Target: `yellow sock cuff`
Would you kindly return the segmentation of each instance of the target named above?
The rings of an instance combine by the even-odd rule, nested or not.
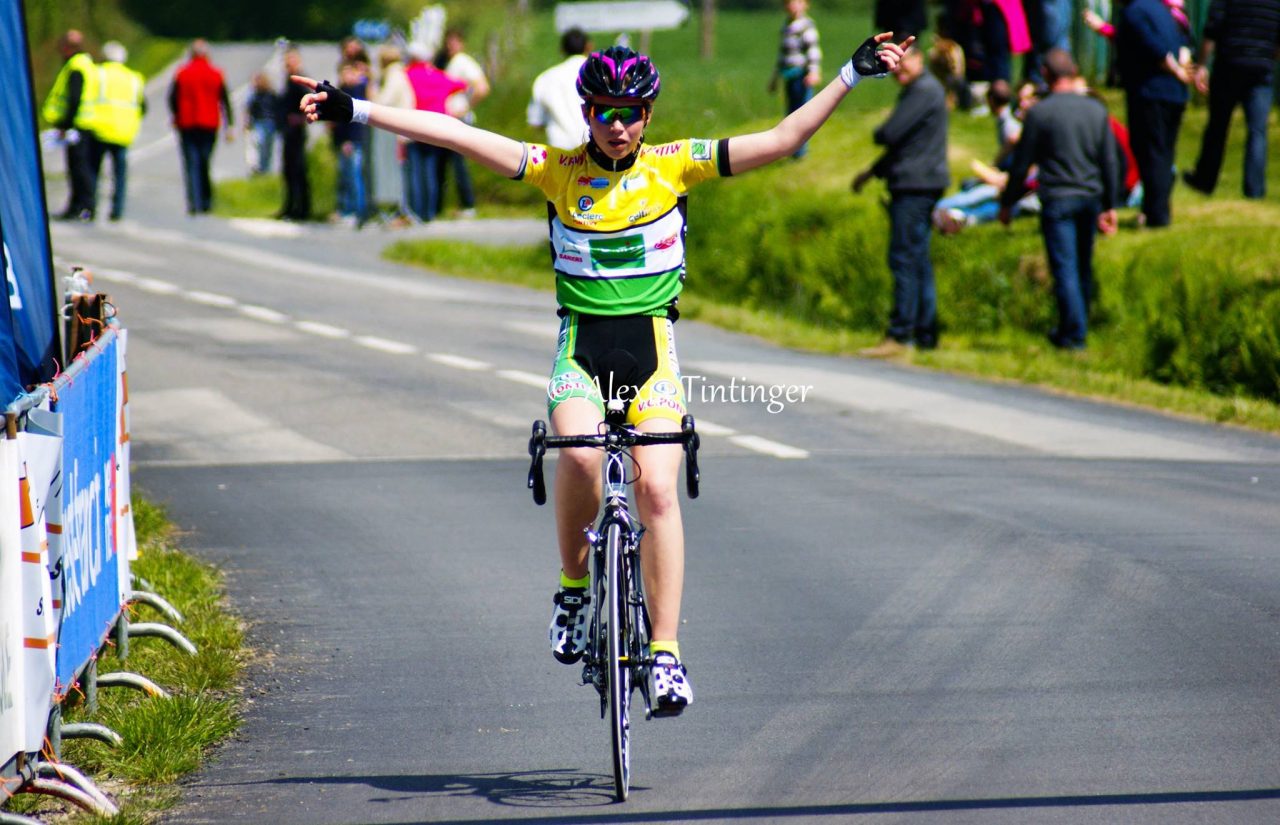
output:
[[[673,655],[678,660],[680,659],[679,646],[677,641],[655,641],[650,642],[649,646],[651,656],[660,652],[667,652]]]
[[[590,576],[589,574],[579,579],[572,579],[567,577],[563,570],[560,571],[560,583],[561,587],[570,588],[576,588],[583,589],[587,588],[590,582]]]

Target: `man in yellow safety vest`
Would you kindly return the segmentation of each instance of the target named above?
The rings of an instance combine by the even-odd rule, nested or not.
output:
[[[65,61],[42,107],[42,117],[51,126],[58,130],[65,147],[69,192],[67,207],[57,218],[63,220],[93,221],[95,205],[92,160],[96,138],[94,131],[95,104],[98,96],[98,78],[95,65],[84,49],[82,32],[73,29],[68,31],[58,40],[58,48]]]
[[[96,139],[93,161],[96,203],[96,184],[101,173],[103,157],[110,156],[114,175],[114,186],[109,220],[118,221],[123,215],[127,186],[127,151],[139,132],[142,118],[146,111],[145,80],[142,74],[126,66],[127,51],[123,45],[115,41],[109,41],[102,47],[103,60],[98,66],[98,95],[95,106],[94,119]]]

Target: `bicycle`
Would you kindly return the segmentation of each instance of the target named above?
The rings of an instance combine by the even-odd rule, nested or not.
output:
[[[546,492],[542,466],[546,449],[592,447],[604,450],[603,508],[595,528],[586,528],[590,548],[591,582],[588,598],[592,609],[582,677],[583,684],[593,684],[601,698],[601,717],[610,719],[615,796],[619,802],[627,800],[630,782],[630,708],[632,693],[638,689],[644,701],[646,720],[654,715],[647,674],[652,661],[647,650],[651,627],[645,602],[638,552],[644,528],[630,511],[626,488],[635,478],[627,478],[628,451],[631,447],[664,444],[684,445],[687,493],[691,499],[698,496],[700,478],[697,463],[698,436],[692,416],[684,415],[680,432],[642,433],[626,427],[622,401],[610,400],[607,407],[603,433],[588,435],[548,436],[545,422],[535,420],[529,446],[531,464],[527,483],[536,504],[545,504]]]

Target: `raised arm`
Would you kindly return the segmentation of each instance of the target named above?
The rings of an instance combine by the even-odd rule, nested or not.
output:
[[[506,177],[513,177],[519,173],[524,159],[524,144],[496,133],[474,127],[446,114],[391,107],[366,101],[357,101],[329,85],[320,90],[320,84],[312,78],[293,76],[293,80],[310,88],[312,92],[303,97],[300,106],[308,121],[329,120],[349,123],[353,118],[409,139],[453,150]]]
[[[730,138],[730,165],[733,174],[739,174],[791,155],[813,135],[831,115],[839,103],[862,78],[883,76],[896,68],[905,51],[915,41],[913,36],[899,44],[892,43],[892,32],[886,32],[869,39],[862,44],[836,78],[811,99],[769,130]]]

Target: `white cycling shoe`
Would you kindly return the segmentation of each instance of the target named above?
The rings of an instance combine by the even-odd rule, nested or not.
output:
[[[674,655],[666,651],[660,651],[655,654],[650,669],[652,710],[654,717],[679,716],[693,701],[693,691],[685,668]]]
[[[561,587],[553,598],[554,605],[549,630],[549,639],[553,656],[562,664],[573,664],[579,661],[584,654],[587,646],[588,597],[585,588],[569,588]]]

